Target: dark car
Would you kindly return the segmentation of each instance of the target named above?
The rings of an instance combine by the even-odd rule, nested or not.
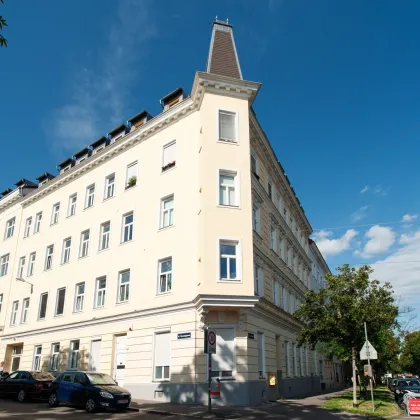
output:
[[[65,372],[59,375],[52,385],[50,390],[49,403],[50,407],[55,407],[61,403],[76,406],[84,407],[87,412],[91,413],[101,409],[106,409],[110,408],[120,410],[125,409],[130,405],[131,399],[131,394],[126,390],[118,385],[109,375],[96,372]]]
[[[401,404],[403,400],[404,394],[409,391],[414,392],[420,392],[420,384],[419,380],[415,380],[406,379],[402,380],[398,380],[398,381],[395,387],[394,392],[395,401],[399,404]]]
[[[397,385],[399,381],[404,381],[407,379],[401,378],[394,378],[390,384],[390,385],[389,389],[393,392],[394,392]]]
[[[49,372],[21,371],[16,371],[0,379],[0,396],[12,398],[17,398],[19,402],[23,402],[29,399],[48,399],[50,394],[50,387],[55,378]]]

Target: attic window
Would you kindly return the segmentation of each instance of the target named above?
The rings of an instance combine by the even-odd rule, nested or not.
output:
[[[123,137],[123,134],[121,134],[119,135],[113,139],[113,142],[115,142],[119,140]]]
[[[145,120],[144,119],[140,121],[135,124],[134,123],[134,128],[138,128],[139,127],[145,123]]]
[[[104,149],[104,146],[102,146],[98,147],[95,151],[95,153],[97,153]]]
[[[62,171],[63,173],[70,169],[70,165],[64,168],[63,169]]]
[[[169,109],[176,104],[180,102],[180,97],[179,97],[177,98],[176,98],[170,102],[168,103],[167,108]]]

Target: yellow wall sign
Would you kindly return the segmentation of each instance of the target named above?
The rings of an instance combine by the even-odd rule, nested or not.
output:
[[[277,383],[277,377],[275,373],[268,373],[268,378],[269,386],[275,386]]]

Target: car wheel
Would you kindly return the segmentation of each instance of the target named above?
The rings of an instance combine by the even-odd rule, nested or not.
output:
[[[55,392],[51,394],[48,400],[49,406],[53,408],[53,407],[57,407],[59,403],[57,396],[57,395]]]
[[[18,392],[17,399],[18,401],[22,403],[23,402],[26,400],[27,394],[26,396],[26,391],[23,389],[22,389]]]
[[[85,408],[88,413],[92,413],[96,411],[97,407],[96,401],[92,398],[88,398],[85,405]]]

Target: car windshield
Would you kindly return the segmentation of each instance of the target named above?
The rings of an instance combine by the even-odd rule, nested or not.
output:
[[[420,386],[420,382],[417,380],[413,380],[409,381],[409,386]]]
[[[86,373],[87,376],[91,383],[91,384],[96,385],[116,385],[116,383],[110,376],[106,374],[96,373]]]
[[[46,381],[54,381],[54,379],[55,379],[53,375],[47,372],[31,372],[31,374],[35,380]]]

